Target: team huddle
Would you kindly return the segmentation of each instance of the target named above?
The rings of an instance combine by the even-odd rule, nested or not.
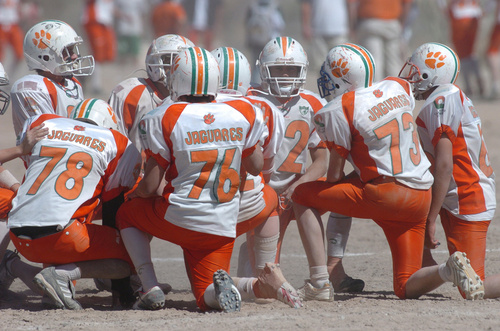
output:
[[[0,151],[0,163],[21,157],[27,168],[22,184],[0,165],[0,255],[0,292],[5,293],[16,277],[41,296],[45,308],[83,309],[75,297],[78,278],[94,278],[97,288],[112,291],[113,308],[155,310],[163,308],[171,286],[159,283],[152,260],[150,242],[153,236],[182,247],[187,274],[199,310],[239,311],[243,300],[274,299],[298,309],[308,300],[333,301],[335,293],[364,291],[365,282],[346,275],[342,263],[353,217],[373,220],[382,228],[392,251],[394,291],[399,298],[417,298],[449,281],[456,285],[464,298],[472,300],[500,297],[500,276],[484,277],[486,233],[496,207],[494,175],[482,134],[481,121],[471,101],[455,83],[461,65],[454,51],[444,44],[426,43],[415,50],[397,76],[374,81],[375,63],[368,49],[352,43],[342,43],[330,49],[319,71],[318,94],[304,89],[309,64],[306,52],[298,40],[283,36],[272,39],[264,46],[256,63],[262,83],[250,87],[251,67],[243,53],[229,46],[206,51],[181,35],[163,35],[152,41],[145,59],[147,78],[129,78],[115,86],[108,100],[86,99],[77,77],[93,74],[94,58],[80,55],[78,47],[83,41],[67,23],[51,20],[35,24],[25,35],[24,52],[28,68],[36,72],[13,83],[10,94],[1,91],[2,114],[10,102],[17,146]],[[308,261],[310,277],[297,290],[285,279],[279,264],[284,234],[291,220],[296,220]],[[450,258],[442,264],[435,262],[430,251],[439,245],[435,235],[438,214],[444,227]],[[239,250],[237,275],[228,274],[236,237],[247,237]],[[415,99],[426,101],[414,119]],[[0,65],[0,84],[9,84],[5,71]],[[321,216],[330,212],[325,232]],[[355,170],[345,174],[346,159]],[[10,240],[18,252],[6,249]],[[23,262],[19,255],[43,267]]]

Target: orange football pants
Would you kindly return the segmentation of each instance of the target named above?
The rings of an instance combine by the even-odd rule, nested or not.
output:
[[[88,23],[84,26],[88,39],[91,46],[92,54],[96,62],[101,62],[114,61],[116,54],[116,37],[113,28],[107,26],[102,24],[96,23]]]
[[[278,205],[278,198],[276,193],[269,185],[265,184],[263,190],[263,198],[265,202],[265,207],[260,213],[249,219],[244,221],[237,224],[237,237],[254,229],[259,225],[265,221],[276,209]]]
[[[410,276],[421,268],[425,233],[426,219],[429,210],[431,199],[431,189],[425,190],[413,189],[397,182],[392,178],[381,177],[365,184],[357,177],[347,178],[336,183],[332,183],[321,181],[310,182],[299,185],[293,194],[292,200],[299,204],[320,210],[327,210],[351,217],[372,219],[383,229],[391,250],[393,262],[393,286],[396,295],[403,300],[406,296],[406,283]]]
[[[490,222],[489,220],[485,221],[467,221],[457,218],[448,211],[441,208],[440,215],[441,222],[447,239],[447,244],[450,255],[457,251],[465,252],[471,263],[471,265],[478,275],[484,280],[485,276],[485,267],[484,267],[486,251],[486,244],[487,232]]]
[[[48,265],[56,265],[95,260],[106,259],[120,259],[125,261],[130,264],[132,270],[134,270],[132,262],[122,241],[118,230],[107,226],[89,223],[83,223],[78,220],[76,220],[63,230],[54,234],[36,239],[23,239],[19,238],[10,230],[10,237],[17,250],[27,259],[32,262],[41,263]]]
[[[7,218],[8,214],[12,207],[12,201],[15,196],[15,192],[9,189],[1,188],[0,189],[0,219],[4,219]]]
[[[154,198],[135,198],[125,202],[120,208],[117,214],[117,224],[120,229],[133,227],[159,238],[181,246],[183,250],[186,269],[190,282],[192,290],[199,308],[204,311],[212,309],[206,305],[203,297],[206,289],[213,281],[213,275],[217,270],[222,269],[229,272],[230,264],[235,238],[231,238],[193,231],[175,225],[164,219],[169,203],[162,197]]]

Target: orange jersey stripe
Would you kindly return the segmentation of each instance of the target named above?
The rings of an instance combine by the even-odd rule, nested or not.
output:
[[[123,113],[123,119],[125,127],[127,131],[131,129],[134,123],[137,111],[138,104],[141,97],[146,87],[145,85],[139,85],[134,87],[126,97],[124,102]]]
[[[232,107],[241,113],[247,120],[250,124],[250,130],[248,131],[247,138],[250,133],[255,123],[256,115],[252,105],[249,103],[245,101],[241,100],[234,100],[225,102],[224,103]]]
[[[349,124],[352,138],[350,155],[354,163],[360,170],[360,176],[362,181],[366,182],[379,176],[376,163],[373,159],[369,157],[369,150],[358,130],[354,126],[353,121],[354,113],[355,91],[351,91],[342,95],[342,105],[345,116]]]
[[[57,91],[55,86],[53,82],[47,78],[44,78],[43,80],[48,90],[54,112],[56,112],[57,106]]]

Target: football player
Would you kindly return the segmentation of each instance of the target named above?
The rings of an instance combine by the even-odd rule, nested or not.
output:
[[[100,99],[85,99],[74,108],[68,119],[54,114],[43,114],[32,117],[26,122],[19,139],[22,140],[27,130],[42,123],[50,130],[48,136],[37,143],[26,160],[28,167],[25,179],[13,201],[8,224],[11,238],[17,250],[30,261],[50,265],[34,276],[34,282],[52,301],[53,306],[64,309],[82,309],[81,305],[75,300],[73,281],[80,278],[114,278],[113,289],[119,292],[121,305],[126,306],[134,301],[129,278],[133,266],[117,230],[111,227],[91,223],[96,206],[102,201],[103,223],[115,223],[104,218],[114,218],[117,209],[123,200],[123,194],[135,184],[138,175],[137,170],[140,164],[140,155],[128,139],[116,130],[117,124],[116,116],[108,104]]]
[[[94,59],[91,55],[87,56],[80,56],[79,47],[83,42],[82,38],[78,35],[71,26],[64,22],[55,20],[48,20],[36,24],[27,32],[24,41],[24,54],[29,70],[36,71],[36,74],[27,75],[14,82],[11,89],[12,113],[15,134],[18,135],[23,127],[25,120],[32,116],[42,114],[56,114],[66,118],[78,103],[84,99],[82,88],[80,83],[74,76],[87,76],[92,74],[94,69]]]
[[[495,178],[482,130],[482,125],[478,110],[474,106],[472,102],[455,83],[460,70],[460,60],[456,53],[447,45],[436,43],[426,43],[416,49],[399,75],[412,83],[414,96],[419,100],[425,101],[418,115],[416,123],[424,151],[429,156],[433,166],[435,179],[432,189],[432,200],[427,218],[425,251],[423,265],[436,265],[429,250],[438,247],[439,243],[435,237],[436,221],[439,214],[446,237],[449,253],[453,255],[458,251],[465,253],[472,267],[484,283],[484,288],[478,285],[475,291],[461,291],[462,295],[468,299],[495,298],[500,296],[500,275],[485,277],[485,262],[487,230],[496,210],[495,185]]]

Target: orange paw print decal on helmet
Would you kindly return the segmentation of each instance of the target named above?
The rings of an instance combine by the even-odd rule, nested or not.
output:
[[[446,57],[446,55],[441,53],[442,52],[429,52],[427,55],[427,60],[426,58],[425,63],[429,68],[434,69],[439,68],[445,65],[445,62],[443,62]]]
[[[347,64],[348,66],[348,62],[341,59],[339,59],[336,63],[334,62],[331,63],[331,71],[334,76],[334,77],[339,78],[346,75],[349,71],[349,68],[346,68]]]
[[[43,30],[40,31],[35,33],[35,38],[32,39],[34,45],[41,49],[43,49],[47,48],[47,47],[46,43],[42,42],[42,39],[45,39],[50,40],[51,38],[51,34],[49,33],[47,33]]]

